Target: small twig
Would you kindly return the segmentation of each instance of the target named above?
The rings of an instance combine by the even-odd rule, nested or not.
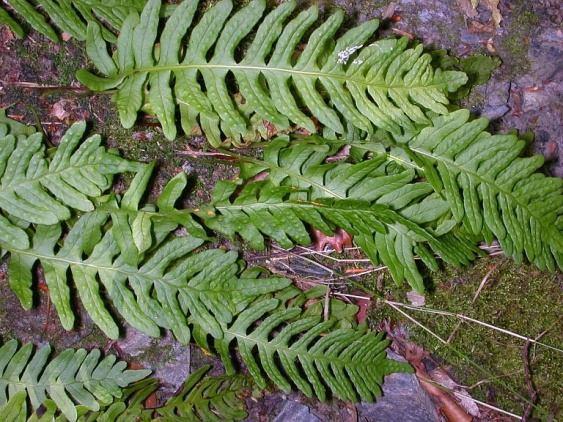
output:
[[[532,343],[529,339],[523,348],[522,352],[522,356],[524,364],[524,374],[525,380],[530,396],[530,402],[526,407],[522,420],[525,422],[529,420],[532,415],[535,406],[538,400],[538,395],[537,391],[534,386],[531,372],[529,355],[530,349]]]
[[[330,299],[330,289],[328,286],[326,289],[324,304],[324,308],[323,313],[324,321],[328,321],[329,317]]]
[[[473,298],[472,303],[473,304],[476,300],[487,282],[490,276],[496,268],[496,265],[494,265],[486,274],[482,280]]]
[[[35,90],[46,91],[71,91],[78,94],[93,94],[93,91],[87,88],[83,87],[78,87],[67,85],[68,86],[50,85],[45,85],[32,82],[22,81],[10,81],[0,80],[0,84],[7,86],[12,86]]]
[[[219,157],[226,160],[232,159],[233,157],[225,153],[220,152],[206,151],[194,150],[188,147],[184,150],[179,150],[175,152],[180,155],[185,155],[193,158],[206,157]]]
[[[463,322],[460,319],[450,334],[447,340],[447,343],[450,344]]]
[[[364,300],[371,301],[371,299],[369,296],[365,296],[350,294],[342,293],[338,292],[334,292],[333,295],[347,298],[351,298]]]
[[[340,281],[348,279],[350,279],[363,276],[371,273],[381,271],[387,268],[388,267],[382,266],[374,268],[368,269],[362,272],[354,274],[344,275],[341,276],[328,279],[325,279],[324,282],[331,282],[333,285],[335,281]]]
[[[482,290],[486,284],[490,276],[496,268],[496,265],[493,265],[493,266],[486,274],[482,280],[475,294],[471,303],[473,304],[476,300],[480,294]],[[461,326],[463,321],[460,320],[456,325],[450,334],[447,340],[448,343],[451,343],[455,335]]]
[[[303,246],[299,246],[297,247],[307,252],[303,253],[299,253],[300,256],[307,255],[317,255],[334,261],[340,263],[347,263],[368,262],[372,261],[369,259],[343,259],[333,257],[329,254],[336,251],[332,250],[329,250],[324,253],[319,251],[314,250]],[[352,248],[347,248],[344,250],[348,250]]]
[[[474,323],[500,332],[530,342],[547,348],[558,352],[563,353],[562,349],[538,341],[506,329],[472,318],[462,314],[422,307],[415,307],[404,303],[385,300],[389,305],[400,307],[416,311],[446,316],[455,317],[462,320]],[[448,343],[445,340],[444,343]]]
[[[486,379],[481,380],[473,384],[468,386],[464,385],[460,385],[458,386],[466,390],[471,390],[476,388],[482,385],[487,384],[493,382],[493,380],[510,377],[519,373],[523,372],[523,369],[519,369],[519,370],[512,372],[506,374],[500,375]]]
[[[301,256],[291,251],[286,251],[283,249],[275,245],[271,246],[275,249],[279,250],[283,250],[286,252],[290,255],[308,262],[324,270],[328,273],[334,276],[335,272],[335,271],[320,263],[311,259]]]

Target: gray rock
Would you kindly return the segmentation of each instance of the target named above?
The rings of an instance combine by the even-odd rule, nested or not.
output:
[[[379,398],[376,403],[363,403],[356,406],[358,411],[358,419],[363,421],[378,422],[437,422],[440,420],[433,403],[429,397],[422,388],[415,375],[411,374],[392,374],[386,378],[383,387],[383,397]]]
[[[298,402],[289,400],[285,402],[280,413],[275,417],[274,422],[320,422],[321,420],[311,412],[311,409],[307,406]]]

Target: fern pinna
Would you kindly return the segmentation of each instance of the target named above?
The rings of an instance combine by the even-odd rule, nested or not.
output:
[[[0,346],[0,415],[7,421],[27,421],[29,404],[34,411],[46,404],[54,411],[59,410],[69,421],[76,421],[78,416],[76,404],[94,412],[110,404],[117,398],[121,397],[123,388],[150,375],[150,370],[126,370],[127,364],[122,361],[118,361],[114,355],[109,355],[102,359],[100,351],[96,349],[89,352],[83,349],[66,349],[52,358],[49,344],[34,351],[34,346],[29,344],[19,347],[17,340],[11,340]]]
[[[7,247],[26,248],[29,241],[24,230],[29,223],[51,225],[70,218],[72,209],[80,211],[90,211],[94,209],[92,199],[98,197],[111,186],[114,174],[139,170],[140,164],[128,161],[101,146],[101,139],[99,135],[94,135],[82,142],[86,125],[84,122],[76,123],[67,131],[61,140],[59,146],[53,154],[46,153],[41,133],[32,133],[11,121],[0,126],[0,242]]]
[[[149,206],[139,209],[139,202],[146,188],[152,167],[147,165],[135,178],[121,200],[113,196],[108,197],[93,211],[80,216],[71,226],[63,241],[63,228],[62,224],[38,225],[34,230],[32,247],[16,248],[3,245],[10,254],[8,273],[10,285],[26,309],[32,306],[32,269],[37,260],[41,263],[50,296],[64,328],[71,329],[74,324],[74,312],[71,306],[68,269],[84,307],[92,319],[109,338],[119,337],[119,329],[102,297],[101,286],[117,311],[132,326],[152,336],[160,336],[160,327],[172,330],[181,342],[186,343],[190,340],[189,323],[197,323],[213,336],[222,337],[220,321],[230,321],[237,307],[260,295],[289,285],[289,280],[277,278],[258,279],[243,272],[236,253],[219,250],[209,250],[193,253],[205,240],[189,236],[176,236],[172,234],[180,222],[191,231],[195,224],[188,213],[179,220],[175,212],[167,212],[185,187],[185,178],[178,177],[170,182],[157,202],[157,206]]]
[[[401,137],[415,132],[417,125],[429,123],[428,112],[442,114],[447,113],[447,92],[455,90],[467,81],[466,75],[460,72],[434,70],[430,64],[430,56],[422,52],[422,46],[407,50],[407,40],[381,40],[363,48],[378,27],[378,20],[372,20],[348,31],[335,41],[334,37],[343,20],[343,13],[339,10],[312,32],[303,51],[295,59],[295,54],[305,35],[318,19],[318,8],[314,6],[297,14],[293,19],[289,20],[296,6],[296,1],[285,2],[263,17],[266,5],[265,0],[254,0],[231,16],[232,4],[230,0],[222,0],[207,11],[193,28],[185,45],[182,41],[190,27],[198,4],[198,0],[184,0],[166,21],[162,32],[158,32],[161,1],[149,0],[140,16],[134,12],[126,18],[120,31],[115,56],[109,55],[97,24],[91,21],[88,29],[87,52],[100,73],[98,76],[82,69],[76,75],[85,86],[97,91],[117,89],[116,102],[122,124],[127,128],[133,125],[141,108],[152,110],[159,119],[166,137],[173,140],[177,134],[175,113],[180,112],[183,129],[187,134],[198,120],[212,145],[219,146],[223,132],[235,145],[254,137],[247,114],[270,122],[280,129],[289,128],[290,122],[311,132],[317,132],[313,118],[337,133],[345,133],[344,121],[370,134],[377,126]],[[243,99],[237,103],[230,91],[226,81],[228,75],[233,75]],[[241,59],[237,59],[240,46],[257,24],[256,33]]]

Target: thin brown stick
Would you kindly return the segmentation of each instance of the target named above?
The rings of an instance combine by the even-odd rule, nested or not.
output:
[[[324,304],[324,308],[323,313],[324,321],[328,321],[329,319],[330,297],[330,289],[331,288],[327,287],[325,297]]]
[[[6,86],[10,86],[42,91],[70,91],[79,94],[94,94],[91,90],[82,86],[76,86],[68,85],[64,86],[58,85],[48,85],[25,81],[10,81],[0,80],[0,84]]]
[[[526,385],[530,395],[530,402],[526,407],[522,420],[523,422],[529,421],[532,415],[534,407],[537,403],[538,399],[538,394],[533,382],[530,364],[529,353],[530,355],[530,348],[532,343],[529,339],[523,348],[522,353],[522,357],[524,364],[524,374]]]
[[[482,280],[473,298],[472,303],[474,303],[480,294],[482,290],[486,284],[494,270],[496,269],[496,265],[493,265],[493,266],[486,274]]]

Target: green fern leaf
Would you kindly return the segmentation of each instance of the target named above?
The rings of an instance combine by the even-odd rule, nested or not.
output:
[[[156,409],[156,413],[164,420],[175,420],[180,419],[194,421],[236,421],[245,419],[247,415],[246,408],[242,394],[249,389],[250,383],[248,378],[242,375],[206,376],[212,365],[205,365],[189,375],[180,392],[166,402],[164,406]]]
[[[35,6],[26,0],[10,0],[10,6],[19,14],[25,17],[26,20],[34,29],[53,41],[58,42],[58,37],[52,26],[47,21],[45,17],[35,9]],[[22,35],[23,31],[19,31],[18,35]],[[13,24],[9,26],[12,28]]]
[[[221,131],[235,144],[254,136],[247,118],[230,93],[226,80],[229,73],[235,78],[246,108],[259,118],[271,122],[282,130],[292,123],[313,132],[317,131],[312,116],[337,133],[344,133],[344,121],[370,134],[376,125],[398,136],[411,133],[421,124],[428,124],[427,111],[446,115],[448,102],[445,93],[456,89],[467,81],[464,73],[435,70],[430,66],[430,56],[422,52],[422,46],[407,50],[407,40],[382,40],[363,48],[378,27],[378,20],[372,20],[348,31],[334,42],[334,37],[343,20],[343,12],[337,12],[313,31],[303,52],[295,59],[294,54],[299,44],[318,19],[318,8],[314,6],[300,13],[287,23],[296,6],[296,1],[285,2],[264,17],[265,0],[255,0],[231,16],[232,4],[230,0],[222,0],[205,13],[191,31],[186,45],[182,45],[182,37],[189,31],[198,0],[185,0],[175,10],[158,33],[160,0],[149,0],[140,16],[134,13],[128,16],[121,29],[114,63],[108,66],[110,60],[98,31],[93,30],[87,42],[91,51],[104,51],[102,60],[97,53],[89,54],[102,76],[81,69],[77,74],[78,79],[89,88],[98,91],[117,88],[116,101],[122,124],[127,128],[133,125],[140,109],[145,106],[156,114],[163,127],[164,134],[171,140],[176,136],[175,115],[179,109],[184,131],[188,134],[197,117],[212,146],[221,144]],[[257,24],[256,33],[242,59],[235,59],[235,53]],[[301,102],[306,106],[308,113],[300,106]],[[320,94],[319,83],[326,95]],[[294,89],[299,95],[299,101],[293,93]],[[210,49],[214,53],[207,59]]]
[[[456,221],[461,222],[468,232],[478,234],[490,232],[498,239],[504,251],[518,262],[522,261],[524,255],[533,263],[541,269],[563,268],[563,180],[556,178],[548,177],[536,171],[543,165],[543,158],[539,156],[524,158],[519,157],[526,144],[513,135],[491,135],[484,131],[490,122],[485,119],[470,120],[469,110],[459,110],[447,116],[433,118],[433,125],[424,129],[416,136],[404,144],[424,168],[427,179],[448,201]]]
[[[64,415],[70,421],[77,421],[76,403],[94,411],[100,410],[100,406],[107,406],[116,398],[121,397],[122,389],[130,384],[146,377],[151,372],[147,370],[125,370],[126,362],[116,361],[116,356],[110,355],[100,360],[101,354],[99,350],[95,349],[89,352],[83,349],[66,349],[51,360],[51,346],[43,346],[34,352],[32,343],[19,347],[16,339],[5,343],[0,349],[0,413],[9,420],[27,420],[27,401],[33,409],[37,409],[49,399]]]
[[[0,24],[8,26],[12,32],[16,35],[17,38],[23,38],[25,34],[23,29],[16,20],[13,19],[7,11],[0,6]]]
[[[229,348],[232,342],[237,344],[241,358],[258,387],[265,388],[269,378],[281,391],[290,392],[292,383],[307,396],[327,400],[329,392],[340,399],[355,402],[359,399],[363,401],[373,401],[375,397],[381,394],[380,386],[384,376],[392,372],[411,372],[409,365],[387,359],[385,353],[388,341],[383,340],[382,335],[367,331],[342,328],[333,330],[334,320],[323,321],[318,317],[300,317],[302,311],[298,308],[289,308],[274,312],[280,302],[276,299],[268,299],[257,302],[238,315],[230,325],[224,327],[224,338],[215,340],[214,344],[229,374],[235,370]]]
[[[423,281],[415,261],[415,255],[423,257],[423,262],[435,271],[437,265],[432,254],[436,253],[447,262],[456,265],[468,264],[475,255],[473,243],[453,230],[453,222],[450,218],[448,203],[437,196],[429,183],[414,182],[415,173],[413,169],[405,169],[388,160],[384,152],[357,163],[324,163],[336,150],[317,138],[305,139],[299,142],[290,142],[281,138],[271,142],[264,151],[264,160],[242,157],[241,175],[244,180],[251,180],[256,175],[268,171],[268,180],[248,183],[235,195],[238,185],[232,182],[218,182],[210,208],[205,206],[198,214],[207,226],[230,237],[238,234],[255,249],[264,248],[264,234],[286,248],[291,248],[295,243],[305,245],[311,243],[306,224],[331,235],[335,228],[341,228],[355,236],[356,242],[376,264],[382,263],[388,266],[397,284],[406,279],[417,291],[424,291]],[[377,151],[375,145],[367,148]]]
[[[177,237],[171,234],[181,224],[197,231],[197,225],[188,214],[169,210],[181,191],[177,186],[179,179],[173,179],[158,200],[159,208],[147,206],[139,210],[139,202],[145,190],[152,167],[148,166],[137,174],[129,189],[120,201],[114,197],[110,197],[94,211],[82,215],[71,227],[62,241],[63,228],[60,224],[36,226],[32,247],[18,248],[2,245],[10,254],[8,273],[10,286],[27,309],[32,303],[32,269],[37,260],[42,265],[51,300],[65,329],[72,329],[74,322],[68,276],[69,270],[79,297],[92,320],[111,338],[118,338],[119,329],[102,297],[101,288],[120,315],[132,326],[152,336],[160,336],[160,327],[171,329],[181,342],[186,343],[191,339],[188,323],[197,323],[213,336],[222,336],[219,320],[229,322],[240,303],[246,303],[256,296],[285,287],[290,281],[278,278],[258,279],[241,275],[237,253],[218,250],[209,250],[198,253],[193,253],[204,241],[191,236]],[[135,231],[141,226],[145,227],[140,231]]]
[[[100,135],[95,135],[80,144],[86,126],[84,122],[76,123],[63,136],[59,146],[53,154],[46,154],[41,134],[37,133],[26,136],[20,134],[25,130],[11,122],[3,125],[0,121],[0,146],[0,229],[0,242],[19,248],[28,246],[27,234],[21,229],[26,227],[26,223],[45,224],[55,224],[71,217],[70,209],[89,212],[95,208],[90,199],[98,197],[111,186],[113,174],[139,170],[139,164],[128,161],[108,151],[100,145],[101,141]]]
[[[8,3],[15,12],[34,29],[55,42],[59,42],[59,37],[55,28],[70,35],[78,40],[83,41],[87,40],[87,24],[91,23],[102,25],[100,34],[107,41],[114,42],[116,38],[115,33],[121,26],[125,18],[133,11],[141,11],[147,0],[39,0],[35,2],[27,0],[9,0]],[[0,5],[0,24],[7,24],[20,39],[24,36],[24,32],[18,22]],[[39,5],[43,13],[36,9]]]
[[[121,399],[113,403],[108,407],[97,412],[93,412],[83,406],[77,406],[78,422],[99,421],[173,421],[178,420],[210,422],[215,421],[236,421],[244,419],[247,415],[243,394],[247,392],[251,383],[250,378],[240,375],[206,376],[212,366],[205,365],[189,375],[180,391],[162,406],[155,409],[146,409],[144,405],[146,399],[158,389],[158,382],[154,379],[145,379],[124,389]],[[46,400],[47,407],[51,404]]]
[[[28,126],[19,122],[8,117],[6,113],[6,109],[0,107],[0,137],[3,137],[9,134],[16,136],[17,135],[31,135],[36,132],[35,128],[32,126]]]

